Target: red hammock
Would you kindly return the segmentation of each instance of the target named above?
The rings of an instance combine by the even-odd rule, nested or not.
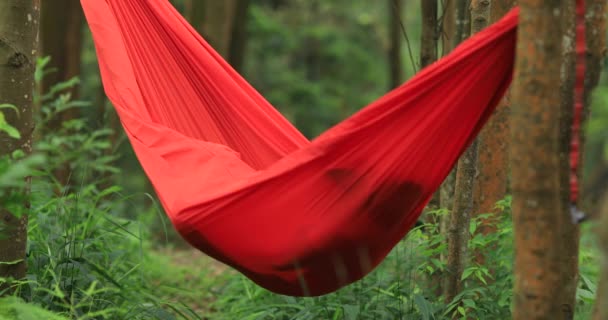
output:
[[[174,226],[189,243],[209,255],[235,268],[261,286],[277,293],[298,296],[320,295],[334,291],[361,278],[377,266],[413,225],[431,196],[492,113],[511,81],[514,62],[518,9],[514,9],[500,21],[466,41],[447,57],[425,69],[408,82],[379,99],[312,141],[308,140],[282,116],[209,46],[166,0],[81,0],[94,37],[105,91],[117,110],[125,130],[140,161]]]

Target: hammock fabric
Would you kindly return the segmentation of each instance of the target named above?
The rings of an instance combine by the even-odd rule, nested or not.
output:
[[[116,108],[129,139],[162,204],[176,229],[190,244],[214,258],[235,268],[261,286],[277,293],[296,296],[311,296],[329,293],[362,278],[376,267],[414,224],[427,202],[495,109],[511,81],[514,62],[518,8],[514,9],[501,20],[466,41],[447,57],[428,67],[406,83],[377,100],[312,141],[308,140],[226,63],[195,31],[166,0],[81,0],[94,37],[105,92]]]

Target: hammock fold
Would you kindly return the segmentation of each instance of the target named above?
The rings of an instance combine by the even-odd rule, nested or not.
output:
[[[115,107],[134,150],[175,228],[191,245],[214,258],[238,270],[261,286],[276,293],[297,296],[313,296],[329,293],[360,279],[373,270],[410,229],[434,192],[491,115],[511,81],[514,62],[518,8],[514,9],[500,21],[467,40],[447,57],[428,67],[406,83],[388,93],[310,142],[212,49],[166,0],[81,0],[95,42],[104,89]]]

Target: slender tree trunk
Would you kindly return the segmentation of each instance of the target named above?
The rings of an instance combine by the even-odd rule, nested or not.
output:
[[[402,74],[401,47],[401,41],[402,37],[401,28],[401,0],[387,0],[389,20],[389,46],[388,50],[389,82],[390,88],[395,88],[402,84]]]
[[[462,284],[461,277],[465,267],[467,259],[467,243],[469,239],[469,229],[470,215],[473,208],[473,203],[472,199],[474,178],[476,170],[477,154],[477,143],[473,142],[461,157],[458,164],[456,178],[454,202],[454,206],[449,218],[449,222],[447,235],[448,239],[447,270],[445,286],[445,297],[447,302],[452,301],[457,294],[462,290]]]
[[[559,63],[547,63],[547,61],[562,61],[564,57],[563,39],[568,39],[568,20],[573,19],[572,4],[567,1],[535,0],[519,0],[521,11],[519,21],[516,71],[513,89],[512,122],[516,130],[512,130],[511,161],[513,180],[513,217],[514,221],[516,254],[515,258],[514,319],[571,319],[574,306],[574,297],[569,291],[574,279],[569,254],[564,254],[564,247],[574,240],[571,230],[573,228],[569,212],[569,200],[564,191],[568,186],[568,159],[564,146],[570,140],[564,141],[564,132],[569,130],[571,123],[565,125],[564,114],[572,111],[572,103],[567,111],[561,97],[554,92],[566,89],[562,77],[562,72],[572,72]]]
[[[60,82],[68,80],[80,74],[82,42],[83,16],[79,0],[54,0],[52,1],[42,1],[41,24],[41,49],[43,55],[51,56],[51,60],[50,67],[55,69],[53,72],[45,76],[42,85],[43,92],[47,92],[50,87]],[[77,96],[77,90],[71,90],[72,96]]]
[[[222,1],[205,1],[204,18],[202,22],[202,29],[207,38],[217,51],[226,58],[228,58],[230,47],[230,42],[234,20],[234,16],[235,0],[226,0]]]
[[[455,36],[452,42],[452,50],[457,46],[463,41],[469,37],[471,29],[471,13],[469,9],[469,5],[472,0],[448,0],[455,3]]]
[[[436,61],[438,57],[438,44],[440,33],[439,34],[438,13],[439,8],[437,0],[421,0],[422,27],[421,36],[420,61],[421,70],[422,69]],[[436,191],[429,203],[428,207],[432,210],[434,210],[438,208],[440,204],[440,191]],[[427,219],[427,222],[431,223],[435,223],[438,221],[432,221]]]
[[[475,193],[474,200],[475,214],[499,213],[495,208],[495,204],[506,196],[507,188],[509,167],[508,158],[509,124],[509,110],[510,108],[509,93],[507,93],[486,125],[481,131],[477,139],[479,148],[477,174],[475,185]],[[493,0],[491,3],[490,14],[490,20],[492,23],[501,19],[512,7],[515,1],[513,0]],[[484,234],[488,234],[496,231],[495,224],[498,220],[498,217],[491,217],[477,229]],[[479,264],[483,262],[482,253],[477,254]]]
[[[244,66],[244,60],[247,42],[247,18],[249,10],[250,0],[236,0],[236,6],[234,10],[234,20],[232,30],[230,46],[228,55],[230,64],[238,71],[242,71]]]
[[[191,3],[190,11],[188,15],[189,20],[192,25],[202,36],[206,38],[206,33],[204,29],[203,22],[205,20],[206,2],[211,0],[192,0]],[[205,40],[209,41],[213,45],[211,42],[213,40],[209,38]]]
[[[596,303],[594,311],[593,320],[603,320],[608,319],[608,194],[606,194],[604,203],[600,210],[600,216],[599,223],[597,227],[597,232],[599,239],[600,246],[602,251],[600,280],[598,285],[597,292]]]
[[[36,53],[38,46],[39,11],[40,5],[39,0],[30,1],[16,0],[2,0],[0,4],[0,103],[7,103],[16,106],[19,111],[19,117],[9,110],[3,110],[7,121],[18,129],[22,137],[18,140],[8,137],[5,133],[0,133],[0,155],[9,155],[15,150],[20,149],[27,153],[31,152],[31,135],[34,126],[32,115],[32,96],[34,89],[34,76]],[[0,277],[6,278],[21,279],[25,277],[26,268],[25,255],[27,236],[27,215],[17,218],[0,205],[0,263]],[[0,292],[6,289],[6,285],[0,284]]]
[[[192,21],[193,15],[193,0],[184,0],[184,8],[183,15],[187,21]],[[200,1],[202,0],[199,0],[196,2]]]
[[[454,47],[455,39],[462,37],[457,34],[456,23],[457,19],[456,0],[442,0],[442,6],[443,10],[442,17],[442,26],[441,30],[442,38],[442,53],[444,56],[450,53]],[[453,205],[457,166],[455,166],[451,171],[442,184],[439,191],[439,202],[440,208],[447,209],[448,213],[452,211]],[[450,215],[440,217],[440,234],[446,239],[448,239],[448,230],[450,222]],[[444,280],[438,291],[445,295],[446,289],[446,281]],[[441,261],[447,261],[447,254],[442,253],[440,257]]]
[[[474,215],[487,214],[495,214],[483,220],[477,231],[485,235],[496,232],[496,224],[499,220],[499,212],[494,205],[506,196],[508,187],[509,161],[508,157],[509,133],[510,93],[507,92],[486,125],[481,131],[477,139],[479,148],[478,155],[477,174],[474,189]],[[515,0],[492,0],[490,11],[490,19],[492,23],[501,19],[515,4]],[[494,248],[486,248],[485,252],[476,252],[475,256],[477,264],[485,264],[484,254]]]
[[[235,69],[241,71],[243,66],[245,49],[247,37],[246,27],[248,11],[250,0],[225,0],[221,1],[201,0],[192,1],[189,16],[192,24],[206,39],[214,48],[217,52],[225,58],[231,65]]]
[[[421,69],[431,64],[437,60],[438,50],[437,46],[438,36],[438,2],[435,0],[421,0],[422,21],[421,44],[421,50],[420,57]]]
[[[422,25],[420,57],[420,64],[422,69],[435,62],[438,57],[439,28],[438,13],[439,8],[437,0],[421,0]],[[424,221],[428,224],[440,224],[441,219],[437,219],[438,217],[427,213],[429,212],[438,209],[440,205],[440,192],[438,189],[434,194],[427,206],[427,212],[424,213]],[[434,291],[437,297],[441,296],[442,292],[442,274],[440,270],[436,270],[429,276],[429,288]],[[441,259],[440,253],[431,259]]]
[[[475,211],[473,198],[474,184],[477,167],[478,149],[478,143],[476,139],[472,144],[465,152],[459,161],[457,168],[455,192],[453,209],[450,215],[450,220],[448,230],[448,246],[447,267],[448,273],[446,278],[445,293],[446,301],[451,301],[462,289],[462,283],[461,278],[467,259],[467,245],[469,238],[469,226],[471,213]],[[490,17],[490,2],[486,0],[472,0],[470,16],[473,23],[470,24],[471,29],[471,33],[477,33],[483,29],[488,25]]]
[[[455,0],[441,0],[441,6],[442,10],[441,19],[441,27],[439,31],[441,36],[441,40],[442,48],[441,55],[444,56],[448,54],[452,49],[452,45],[453,39],[456,34],[456,29],[455,31],[456,24],[455,20],[456,16],[455,9]]]
[[[443,43],[444,49],[444,55],[452,51],[457,45],[469,36],[470,32],[470,11],[468,10],[468,0],[446,0],[444,5],[445,11],[443,19],[444,39]],[[440,207],[451,210],[453,206],[455,188],[457,165],[443,183],[440,190]],[[443,225],[443,231],[447,226],[447,222],[444,218]]]
[[[560,111],[561,117],[559,144],[561,148],[560,157],[560,164],[563,168],[558,172],[564,176],[559,179],[564,183],[561,189],[561,198],[565,206],[571,206],[570,197],[571,193],[570,182],[570,156],[572,136],[572,127],[574,119],[575,97],[575,85],[577,81],[577,55],[576,51],[577,33],[577,21],[575,1],[567,1],[563,5],[564,15],[562,19],[564,34],[563,38],[572,40],[562,42],[562,69],[560,82],[561,104]],[[555,293],[553,299],[561,302],[562,310],[565,317],[572,320],[575,310],[575,301],[578,279],[578,267],[580,231],[579,226],[570,220],[565,222],[559,230],[559,242],[555,244],[560,248],[560,254],[562,269],[561,279],[562,285],[561,290]],[[577,2],[584,2],[584,0],[577,0]],[[584,53],[581,61],[584,62]],[[584,19],[584,15],[579,18]]]
[[[42,1],[40,37],[42,54],[51,57],[50,68],[54,69],[52,73],[47,74],[43,80],[40,88],[44,94],[54,85],[80,75],[81,63],[83,16],[79,0],[54,0],[52,1]],[[76,108],[62,112],[61,116],[49,123],[51,132],[61,127],[63,122],[79,117],[79,112]],[[69,163],[58,168],[54,175],[62,185],[69,184],[70,170]],[[78,98],[78,91],[76,88],[69,90],[73,100]]]

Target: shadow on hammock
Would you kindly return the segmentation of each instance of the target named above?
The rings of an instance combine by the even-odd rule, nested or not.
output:
[[[387,240],[404,234],[417,222],[417,215],[414,211],[420,207],[420,203],[424,198],[424,189],[422,185],[409,181],[402,182],[386,182],[377,187],[352,210],[349,217],[352,221],[352,225],[325,233],[323,241],[311,240],[305,251],[301,252],[288,263],[274,266],[275,274],[271,275],[250,274],[249,277],[261,285],[272,283],[274,289],[278,289],[281,294],[313,296],[329,293],[326,288],[340,288],[361,279],[375,268],[392,248],[387,246]],[[351,171],[346,169],[333,169],[327,173],[336,184],[344,187],[343,197],[356,196],[370,186],[361,175],[355,178]],[[295,291],[293,275],[296,275],[301,291]],[[360,223],[359,219],[363,219],[367,223]],[[360,227],[350,228],[354,225]]]

